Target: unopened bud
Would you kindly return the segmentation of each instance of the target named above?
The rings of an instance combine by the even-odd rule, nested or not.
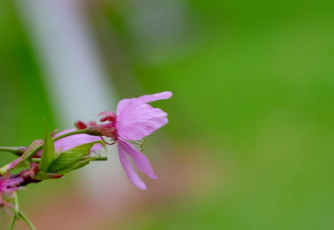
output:
[[[85,129],[87,128],[87,126],[84,122],[80,121],[78,121],[74,124],[75,126],[78,130]]]

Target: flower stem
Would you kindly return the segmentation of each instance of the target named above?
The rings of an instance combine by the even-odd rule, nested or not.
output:
[[[32,230],[37,230],[35,227],[26,215],[21,211],[20,210],[19,215],[26,223],[30,228]]]
[[[17,218],[15,215],[14,215],[11,222],[9,229],[10,230],[12,230],[16,222]]]
[[[0,147],[0,151],[10,152],[18,156],[21,156],[24,152],[27,149],[24,147]],[[63,134],[53,139],[53,141],[56,141],[65,137],[78,134],[83,134],[87,133],[87,129],[80,129],[82,130],[77,130]],[[32,156],[33,156],[39,151],[43,148],[44,145],[41,145],[40,147],[36,149],[36,150]]]
[[[65,133],[53,139],[53,141],[56,141],[60,139],[64,138],[68,136],[79,134],[83,134],[87,133],[87,129],[83,129],[79,130],[76,130],[71,132]]]
[[[38,148],[36,148],[33,152],[29,153],[26,156],[25,152],[22,154],[22,158],[24,155],[24,159],[19,159],[21,158],[16,159],[17,162],[13,162],[6,165],[1,168],[0,169],[0,175],[4,175],[8,170],[10,170],[20,163],[21,161],[33,158],[39,151],[43,149],[44,143],[40,144]],[[87,133],[88,135],[89,130],[87,129],[84,129],[80,130],[76,130],[71,132],[65,133],[57,137],[52,139],[53,141],[54,142],[63,138],[73,135],[79,134],[83,134]],[[11,152],[13,148],[3,147],[3,149],[11,150]]]
[[[19,206],[19,202],[17,192],[14,192],[14,203],[15,215],[17,219],[19,216],[19,211],[20,213]]]
[[[13,193],[14,197],[14,213],[13,218],[10,225],[9,230],[12,230],[15,224],[19,217],[19,204],[17,192],[15,192]]]
[[[106,157],[97,157],[99,158],[95,158],[90,161],[106,161],[109,159]],[[41,160],[41,158],[33,158],[32,157],[31,162],[40,162]],[[88,158],[86,157],[84,158],[81,159],[84,160]]]
[[[29,219],[23,212],[19,210],[19,205],[18,196],[16,192],[14,192],[14,212],[15,212],[11,223],[9,229],[10,230],[12,230],[16,222],[19,218],[22,218],[30,228],[32,230],[37,230]]]
[[[23,153],[24,152],[22,148],[12,147],[0,147],[0,151],[10,152],[18,156],[21,156]]]
[[[91,160],[92,161],[106,161],[109,159],[106,157],[98,157]],[[86,158],[80,158],[83,160],[91,158],[89,157],[84,157]]]
[[[91,161],[106,161],[109,159],[106,157],[98,157],[100,158],[96,158]]]

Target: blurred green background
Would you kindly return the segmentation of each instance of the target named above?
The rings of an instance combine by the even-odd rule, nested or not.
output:
[[[81,5],[98,46],[99,52],[118,96],[115,100],[168,90],[174,94],[171,100],[157,102],[153,105],[168,112],[170,123],[146,145],[155,145],[154,149],[146,150],[157,171],[166,179],[151,182],[147,193],[140,192],[139,202],[135,202],[127,212],[118,214],[118,220],[112,219],[91,229],[171,230],[192,229],[229,229],[233,230],[302,229],[334,229],[334,154],[334,63],[334,4],[330,1],[280,1],[246,0],[234,1],[193,0],[173,1],[82,1]],[[0,7],[0,107],[0,146],[27,146],[33,140],[43,137],[44,118],[52,128],[57,128],[45,83],[49,77],[43,75],[28,34],[29,28],[25,28],[15,4],[6,0]],[[41,211],[49,196],[61,198],[75,194],[62,189],[59,184],[71,190],[72,175],[66,181],[28,186],[30,190],[21,192],[22,208],[37,224],[46,220],[40,220],[33,207],[37,204]],[[15,158],[1,152],[1,165]],[[76,223],[71,223],[71,228],[59,223],[63,229],[75,229]],[[103,215],[95,208],[95,220]],[[71,217],[65,209],[62,215]],[[52,209],[52,204],[47,203],[48,209]],[[161,159],[155,155],[163,154]],[[4,214],[4,224],[7,218]]]

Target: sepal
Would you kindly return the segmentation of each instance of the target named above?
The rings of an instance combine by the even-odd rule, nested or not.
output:
[[[48,170],[49,173],[64,174],[76,169],[82,167],[87,164],[92,160],[96,158],[93,157],[88,157],[85,159],[81,159],[87,156],[90,152],[91,148],[96,144],[100,144],[104,146],[106,144],[102,141],[95,141],[97,142],[92,142],[77,146],[62,153],[60,155],[56,160],[54,160]]]
[[[59,174],[50,173],[46,173],[41,171],[39,171],[35,177],[32,179],[40,180],[55,179],[57,179],[63,177],[63,175]]]
[[[54,160],[55,158],[54,148],[54,144],[52,140],[51,136],[48,132],[46,128],[45,130],[45,136],[43,150],[41,157],[41,160],[38,167],[39,171],[46,172],[48,171],[48,169]]]

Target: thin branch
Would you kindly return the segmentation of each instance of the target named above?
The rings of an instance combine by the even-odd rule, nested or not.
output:
[[[25,221],[28,226],[29,226],[31,230],[37,230],[28,217],[21,211],[20,210],[19,214],[22,219],[23,220]]]

